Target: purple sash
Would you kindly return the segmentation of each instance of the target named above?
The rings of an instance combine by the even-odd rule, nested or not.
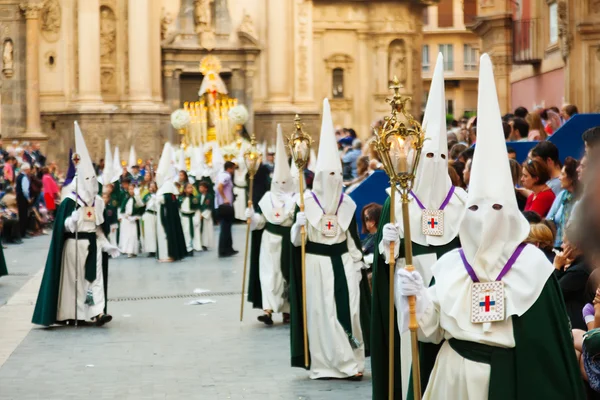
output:
[[[496,281],[500,281],[512,267],[520,255],[527,244],[521,243],[514,252],[509,259],[505,265],[496,279]],[[467,272],[471,278],[473,282],[478,283],[480,282],[475,272],[472,267],[466,259],[462,247],[459,252],[465,268]]]
[[[311,194],[319,207],[320,207],[324,215],[326,215],[326,213],[313,191]],[[343,192],[340,196],[340,198],[335,214],[336,216],[338,212],[343,200],[344,195]]]
[[[456,187],[452,186],[451,187],[445,199],[439,209],[441,211],[443,211],[448,204],[453,194],[454,194],[455,188]],[[423,210],[427,209],[425,207],[420,200],[412,190],[410,193],[417,203],[422,210]]]

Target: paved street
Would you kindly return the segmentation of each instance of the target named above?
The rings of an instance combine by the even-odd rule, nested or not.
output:
[[[269,328],[255,321],[259,311],[245,308],[244,323],[238,322],[243,261],[244,226],[234,226],[234,242],[240,254],[232,259],[219,260],[214,250],[177,263],[161,265],[152,259],[142,258],[112,260],[110,265],[108,310],[115,318],[107,327],[58,327],[42,329],[29,324],[41,277],[38,273],[45,261],[49,236],[27,240],[25,245],[9,247],[5,251],[9,272],[23,276],[10,275],[0,279],[0,400],[55,399],[284,399],[312,400],[323,399],[370,399],[370,375],[368,371],[363,382],[308,380],[306,371],[289,368],[289,329],[281,324],[281,316],[275,317],[276,324]],[[211,299],[217,303],[201,305],[185,305],[194,299]],[[198,296],[194,294],[195,289],[211,290]]]

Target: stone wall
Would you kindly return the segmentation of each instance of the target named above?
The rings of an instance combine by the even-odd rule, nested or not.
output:
[[[105,153],[105,139],[109,139],[112,148],[118,145],[122,161],[126,158],[132,143],[139,158],[145,159],[153,157],[157,163],[167,136],[168,129],[170,125],[168,113],[97,113],[56,112],[54,113],[42,113],[42,126],[44,133],[49,136],[47,152],[49,160],[59,160],[62,164],[68,157],[69,148],[74,147],[74,121],[77,120],[83,132],[90,155],[95,162],[104,157]]]
[[[269,112],[263,112],[257,111],[254,116],[255,134],[258,142],[261,143],[266,139],[270,146],[276,143],[277,124],[281,124],[284,136],[289,136],[293,131],[295,114],[283,112],[279,113]],[[299,115],[304,126],[304,131],[312,136],[313,140],[317,143],[320,135],[321,121],[321,115],[317,113],[301,113]]]
[[[19,138],[25,133],[26,108],[25,93],[26,89],[25,70],[26,46],[25,21],[19,7],[20,2],[2,0],[0,4],[0,41],[2,56],[2,70],[0,74],[0,133],[3,138]]]

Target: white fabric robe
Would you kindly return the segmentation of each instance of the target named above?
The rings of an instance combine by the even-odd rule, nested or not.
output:
[[[356,349],[352,348],[343,327],[338,321],[334,293],[334,280],[333,267],[329,257],[306,253],[306,295],[308,339],[311,358],[310,379],[327,378],[348,378],[364,371],[365,359],[365,351],[360,320],[360,288],[362,260],[362,252],[356,246],[347,230],[357,205],[346,195],[338,213],[339,228],[336,237],[325,237],[321,234],[320,221],[323,212],[315,205],[310,207],[309,202],[314,202],[309,192],[305,197],[306,211],[308,222],[306,228],[308,241],[330,245],[346,241],[349,252],[342,255],[342,259],[348,284],[350,311],[353,335],[362,344]],[[294,246],[300,246],[301,242],[300,230],[296,231],[292,228],[291,239]],[[311,221],[317,221],[314,225]]]
[[[466,195],[463,189],[457,188],[444,211],[445,237],[427,237],[422,233],[421,222],[422,212],[412,197],[410,198],[409,209],[411,233],[412,241],[428,247],[428,241],[432,240],[438,245],[447,244],[455,238],[464,214]],[[403,393],[401,398],[406,399],[411,376],[412,354],[410,332],[401,333],[400,360]],[[436,253],[413,256],[413,265],[423,278],[424,283],[428,286],[433,276],[431,269],[437,260]],[[396,192],[395,221],[400,227],[399,236],[402,240],[404,236],[403,227],[402,206],[400,194]],[[398,258],[399,246],[395,247],[397,261],[395,267],[396,271],[406,266],[404,258]],[[396,275],[395,284],[395,304],[398,305],[400,300],[400,294],[398,290],[400,286],[398,274]],[[390,254],[384,250],[383,242],[379,242],[379,252],[384,256],[387,264]],[[401,310],[397,308],[398,324],[400,325]],[[387,189],[388,196],[391,189]]]
[[[192,197],[185,197],[181,204],[180,211],[180,218],[183,230],[187,252],[196,251],[202,251],[200,227],[200,215],[199,211],[192,211],[190,202],[192,201]],[[191,231],[190,229],[189,218],[183,214],[190,214],[190,212],[194,214],[192,218],[193,225]]]
[[[207,248],[210,248],[214,247],[214,225],[212,217],[212,209],[207,209],[200,213],[201,221],[201,245]],[[201,204],[203,204],[205,200],[205,195],[201,195]]]
[[[135,202],[135,198],[130,198],[126,204],[124,212],[119,211],[120,224],[119,245],[120,250],[125,254],[137,255],[139,251],[139,243],[137,227],[138,216],[133,216],[133,209]]]
[[[96,197],[95,206],[96,221],[84,221],[82,217],[77,223],[79,232],[96,232],[97,242],[96,271],[96,279],[92,282],[88,282],[85,278],[85,263],[88,253],[89,241],[84,239],[66,239],[63,247],[60,288],[58,297],[57,320],[61,321],[75,319],[75,299],[77,295],[77,319],[90,321],[94,317],[102,313],[105,305],[105,300],[103,283],[104,279],[102,268],[102,246],[108,242],[102,231],[101,225],[103,221],[104,202],[100,197]],[[75,233],[74,225],[70,216],[65,219],[65,232]],[[91,290],[95,305],[85,305],[88,290]],[[74,200],[74,196],[70,195],[68,197]],[[77,264],[76,261],[76,246],[77,248]],[[75,286],[76,276],[78,284]],[[80,202],[80,206],[86,206]]]
[[[157,249],[157,243],[156,224],[157,216],[156,214],[158,207],[156,194],[151,194],[146,203],[146,212],[142,215],[143,231],[143,251],[149,253],[156,253]],[[147,212],[149,211],[155,212],[153,213],[155,214]]]
[[[432,268],[436,283],[426,291],[431,302],[430,306],[418,317],[420,341],[438,343],[443,339],[453,338],[507,348],[515,348],[515,342],[511,315],[523,315],[536,301],[553,270],[552,266],[541,251],[534,246],[528,244],[511,269],[502,279],[505,289],[505,320],[488,324],[471,324],[470,306],[472,281],[465,269],[458,250],[454,250],[444,255]],[[423,399],[487,399],[491,367],[487,364],[475,362],[465,359],[453,350],[446,341],[438,355]],[[487,281],[489,277],[478,277]]]
[[[238,220],[246,221],[245,212],[247,205],[247,201],[246,188],[247,184],[245,178],[247,170],[246,170],[245,166],[241,166],[235,170],[233,178],[234,188],[233,186],[233,191],[235,198],[233,205],[235,217]]]
[[[290,307],[288,299],[283,297],[286,286],[286,283],[282,273],[281,256],[283,238],[266,230],[265,229],[262,235],[259,259],[259,273],[262,295],[262,304],[264,310],[271,310],[276,313],[290,313]],[[293,223],[293,213],[295,208],[295,204],[290,196],[285,203],[281,203],[276,199],[272,199],[271,192],[267,192],[260,201],[259,204],[262,214],[256,214],[256,225],[252,228],[256,230],[264,229],[266,224],[268,222],[290,228]],[[281,206],[284,216],[281,222],[275,222],[273,204],[277,206]],[[290,268],[286,264],[285,268]]]

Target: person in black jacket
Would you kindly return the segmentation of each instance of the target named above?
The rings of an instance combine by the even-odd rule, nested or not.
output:
[[[585,305],[593,300],[586,289],[591,270],[590,266],[580,250],[571,242],[567,239],[568,231],[565,235],[562,247],[562,251],[555,256],[553,264],[555,268],[554,274],[558,280],[559,284],[565,303],[567,312],[573,329],[579,329],[586,330],[586,325],[582,314],[582,310]]]
[[[29,214],[30,207],[32,203],[32,198],[30,194],[30,178],[29,176],[31,168],[29,163],[22,163],[20,173],[16,179],[16,190],[19,219],[21,237],[26,237]]]

